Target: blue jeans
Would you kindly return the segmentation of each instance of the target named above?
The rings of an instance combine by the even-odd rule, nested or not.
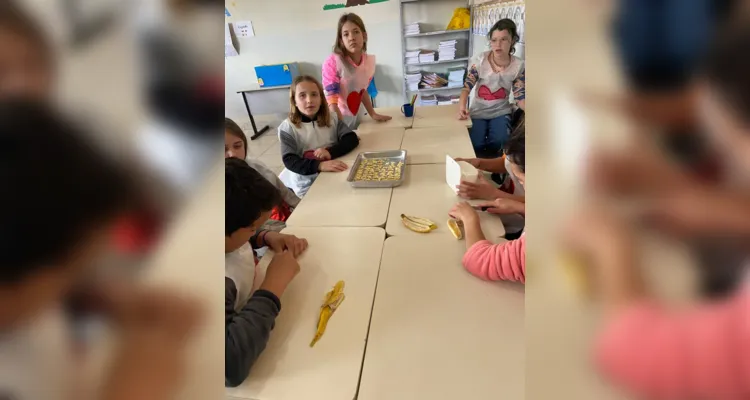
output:
[[[500,155],[506,142],[509,137],[511,126],[510,114],[491,119],[476,119],[472,118],[472,126],[469,134],[477,157],[496,157]]]

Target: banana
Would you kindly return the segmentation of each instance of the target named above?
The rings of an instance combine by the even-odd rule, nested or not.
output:
[[[326,329],[328,321],[345,298],[343,291],[345,286],[344,281],[338,281],[333,288],[333,289],[326,294],[320,313],[316,332],[309,346],[312,347],[320,340]]]
[[[463,234],[459,225],[458,221],[455,221],[457,220],[451,218],[447,220],[447,225],[450,231],[454,236],[455,238],[459,240],[463,239]]]
[[[437,225],[432,221],[428,219],[424,218],[409,216],[401,214],[402,223],[409,229],[415,232],[422,233],[428,233],[433,230],[437,229]]]

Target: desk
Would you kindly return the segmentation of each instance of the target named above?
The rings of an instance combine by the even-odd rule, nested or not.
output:
[[[350,183],[346,180],[349,170],[337,173],[321,173],[311,187],[306,195],[287,221],[287,226],[328,227],[336,226],[383,227],[386,221],[392,189],[388,188],[356,189],[351,187]]]
[[[387,234],[395,236],[406,235],[426,235],[408,230],[401,221],[400,214],[406,214],[431,219],[438,225],[438,229],[429,233],[429,235],[447,235],[456,241],[448,229],[446,223],[450,209],[457,203],[464,200],[457,196],[446,183],[445,176],[445,164],[428,164],[426,165],[407,165],[405,182],[400,186],[395,188],[394,187],[386,227]],[[482,229],[488,240],[496,242],[504,237],[505,232],[501,217],[484,212],[478,212]],[[483,202],[481,201],[473,201],[474,204]]]
[[[407,164],[444,164],[446,154],[456,157],[473,158],[475,154],[468,134],[463,127],[453,126],[454,127],[409,129],[405,133],[401,148],[407,151]]]
[[[378,151],[395,150],[400,150],[405,130],[402,128],[384,128],[382,129],[375,129],[363,132],[357,131],[360,141],[358,147],[346,155],[339,159],[351,165],[359,153],[364,152]]]
[[[271,128],[267,125],[259,129],[257,127],[251,111],[248,96],[252,94],[260,95],[275,91],[283,91],[283,95],[275,98],[266,98],[260,107],[269,111],[261,113],[284,113],[288,112],[289,104],[288,106],[289,89],[291,85],[283,85],[285,86],[263,87],[256,87],[236,92],[241,95],[251,122],[254,134],[250,138],[251,140],[255,140]]]
[[[380,228],[290,228],[283,232],[306,238],[310,247],[299,260],[301,269],[282,297],[282,311],[278,317],[268,345],[254,366],[248,379],[239,387],[225,390],[227,395],[242,399],[277,400],[351,399],[355,397],[368,329],[369,320],[385,233]],[[330,320],[324,335],[313,348],[308,347],[317,326],[319,311],[324,296],[338,280],[344,280],[346,298]],[[268,264],[272,256],[266,255],[259,264],[263,271]]]
[[[384,122],[376,122],[368,115],[361,116],[361,121],[356,132],[366,132],[374,129],[389,128],[411,128],[413,120],[414,119],[405,117],[401,111],[400,107],[386,107],[382,108],[375,108],[375,111],[379,114],[385,115],[393,117],[390,121]]]
[[[416,106],[413,121],[412,127],[415,128],[441,127],[454,126],[471,127],[472,123],[471,119],[461,120],[457,119],[459,108],[458,104],[453,105],[437,106]]]
[[[487,282],[472,276],[461,266],[464,244],[446,235],[426,235],[422,236],[393,236],[385,241],[358,400],[463,399],[523,399],[525,394],[524,289],[520,284],[505,282]]]

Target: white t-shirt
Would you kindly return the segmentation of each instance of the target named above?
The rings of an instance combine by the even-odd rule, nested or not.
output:
[[[257,279],[258,269],[255,263],[255,256],[252,248],[249,243],[246,243],[238,249],[225,255],[225,276],[231,279],[235,284],[237,291],[235,306],[236,311],[241,310],[247,302],[252,294],[258,288],[254,285],[261,283]]]

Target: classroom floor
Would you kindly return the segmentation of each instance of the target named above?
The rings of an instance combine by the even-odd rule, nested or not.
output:
[[[248,155],[261,161],[277,175],[284,169],[280,151],[280,145],[277,134],[278,127],[281,121],[275,120],[256,120],[256,126],[260,127],[268,125],[269,129],[261,136],[255,140],[249,140],[249,137],[253,135],[252,127],[249,120],[245,121],[238,121],[238,123],[248,137]]]

